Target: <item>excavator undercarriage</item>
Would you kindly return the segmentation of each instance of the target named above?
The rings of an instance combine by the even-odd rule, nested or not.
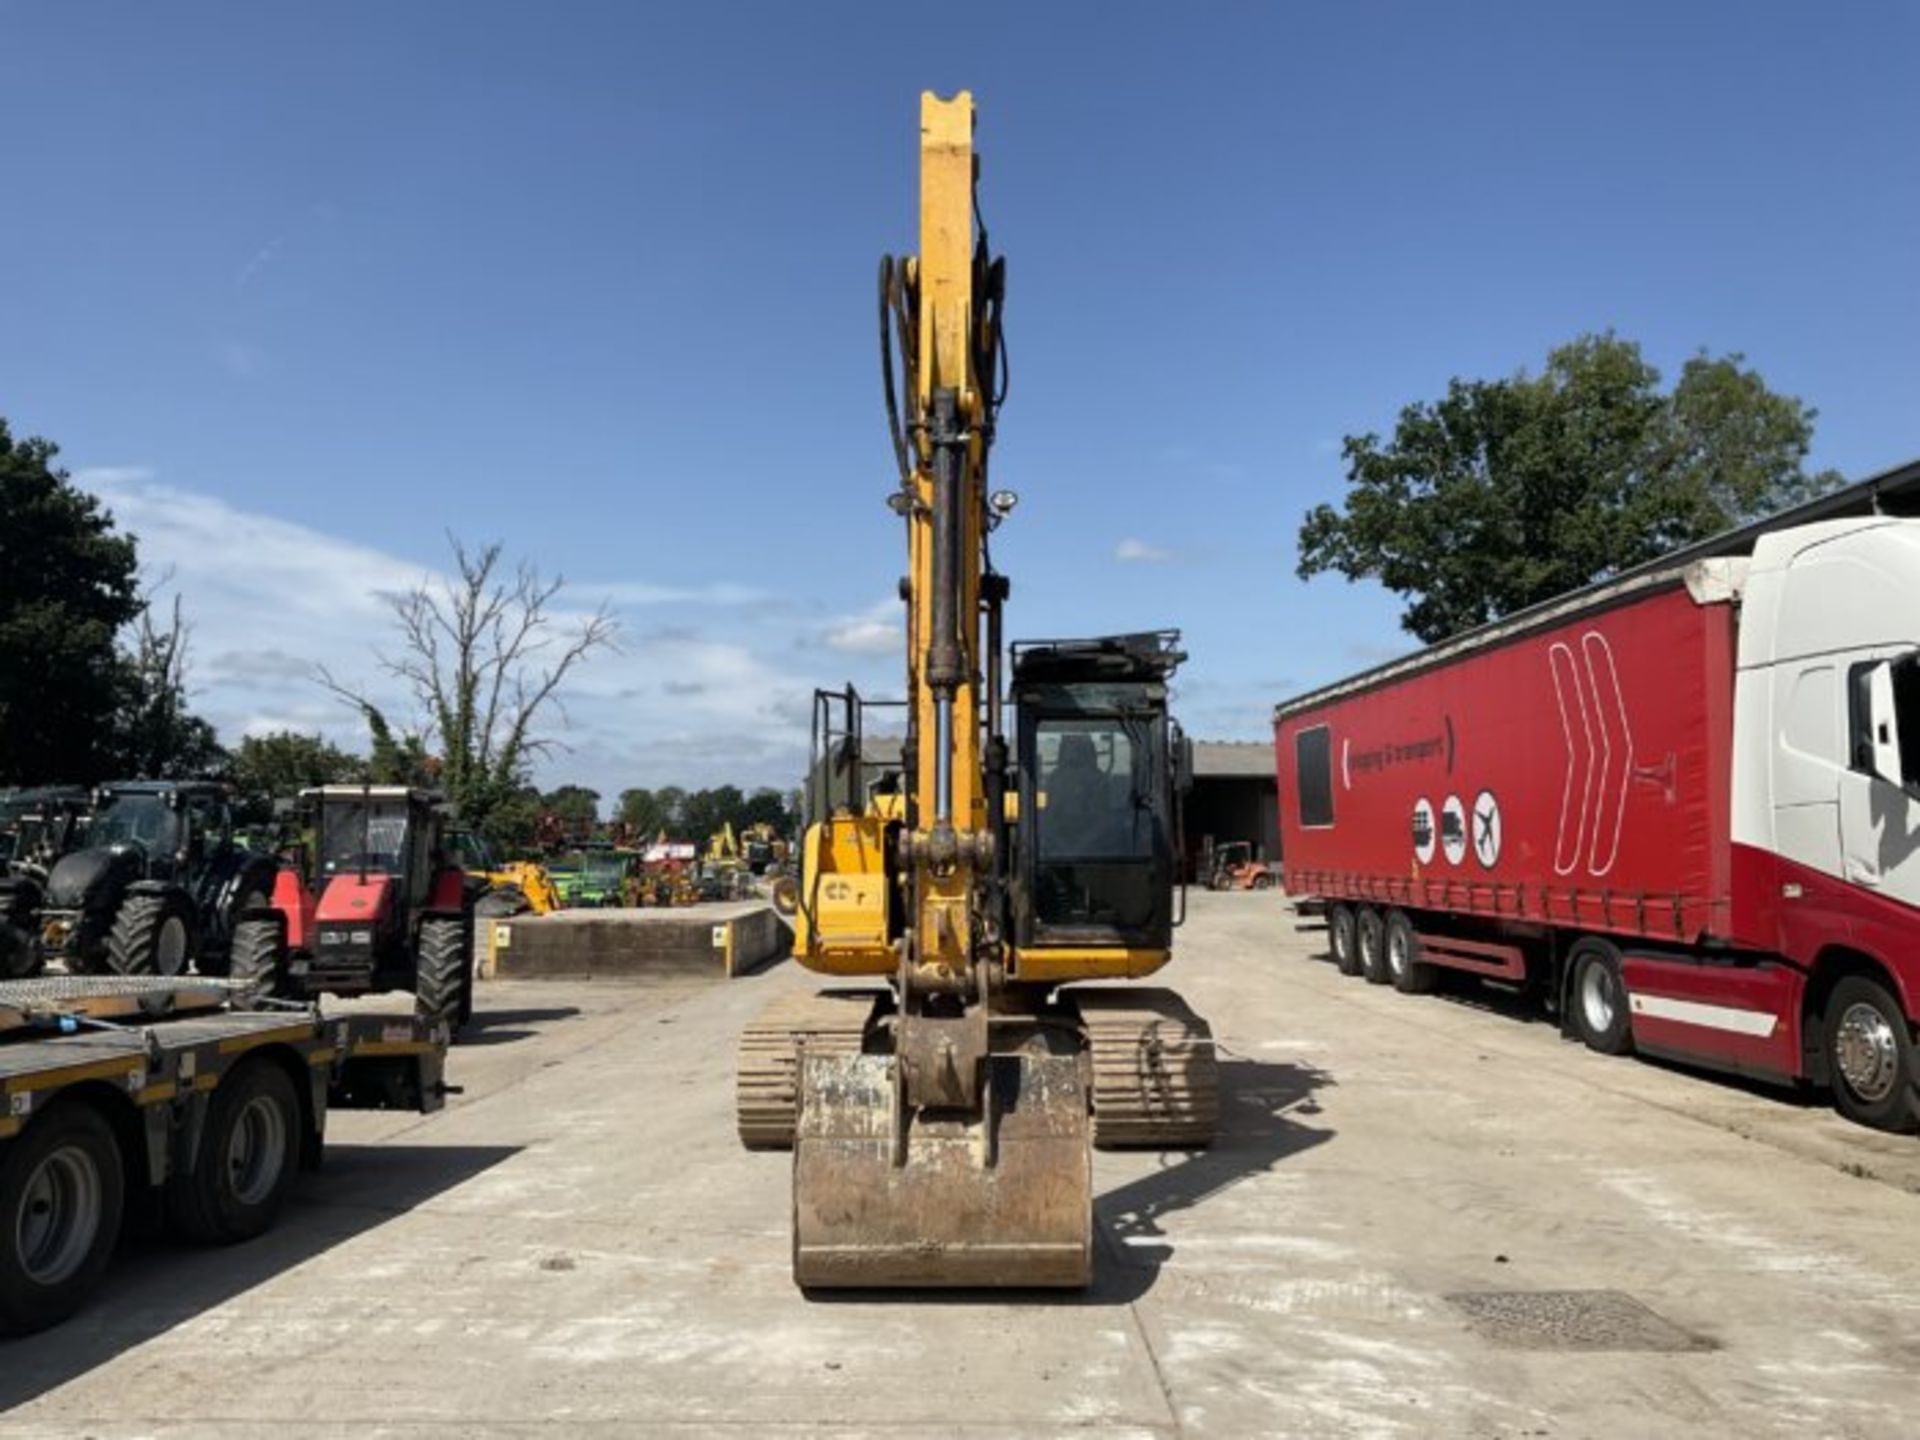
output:
[[[1169,960],[1179,904],[1174,881],[1188,748],[1168,713],[1168,680],[1184,656],[1173,631],[1002,646],[1001,617],[1011,586],[992,566],[988,539],[1017,501],[986,486],[987,459],[1006,386],[1000,326],[1006,276],[978,217],[971,96],[922,97],[920,254],[881,263],[880,315],[888,416],[900,480],[887,502],[907,523],[907,694],[898,763],[873,763],[863,736],[869,703],[850,690],[817,694],[794,952],[807,968],[861,985],[781,998],[745,1029],[738,1062],[738,1128],[749,1148],[793,1147],[794,1276],[803,1287],[1085,1286],[1092,1278],[1092,1147],[1204,1147],[1218,1119],[1218,1083],[1210,1029],[1172,990],[1104,984],[1149,975]]]

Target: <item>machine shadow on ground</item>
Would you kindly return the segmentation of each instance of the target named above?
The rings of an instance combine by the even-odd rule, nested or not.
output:
[[[578,1017],[582,1012],[578,1006],[477,1010],[460,1032],[456,1043],[460,1048],[505,1044],[536,1037],[541,1032],[537,1027]]]
[[[1331,1140],[1336,1132],[1302,1123],[1300,1118],[1319,1114],[1316,1092],[1334,1083],[1326,1072],[1296,1064],[1229,1060],[1220,1065],[1221,1116],[1216,1139],[1207,1150],[1158,1152],[1156,1170],[1093,1199],[1094,1283],[1086,1291],[1034,1290],[817,1290],[807,1292],[810,1302],[834,1304],[989,1305],[1122,1306],[1145,1296],[1176,1246],[1162,1227],[1168,1217],[1196,1207],[1238,1183],[1268,1173],[1287,1158]]]
[[[1273,1171],[1282,1161],[1333,1139],[1335,1131],[1302,1122],[1321,1113],[1316,1094],[1335,1082],[1328,1073],[1307,1065],[1235,1059],[1220,1062],[1221,1121],[1213,1144],[1205,1150],[1163,1153],[1157,1169],[1095,1199],[1096,1243],[1101,1251],[1094,1289],[1084,1298],[1090,1303],[1130,1303],[1144,1295],[1177,1247],[1164,1225],[1168,1218],[1201,1205],[1235,1185]]]
[[[67,1322],[43,1333],[0,1342],[0,1416],[74,1379],[191,1319],[429,1201],[519,1153],[518,1146],[431,1146],[330,1144],[322,1171],[300,1176],[276,1227],[257,1240],[212,1252],[171,1239],[156,1225],[141,1226],[133,1217],[104,1283],[86,1307]],[[219,1357],[209,1354],[203,1361],[218,1367]]]

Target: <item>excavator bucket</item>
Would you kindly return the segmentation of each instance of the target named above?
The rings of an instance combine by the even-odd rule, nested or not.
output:
[[[914,1115],[901,1138],[892,1055],[805,1055],[794,1160],[794,1278],[802,1287],[1085,1287],[1091,1279],[1091,1145],[1084,1060],[1078,1055],[1002,1055],[993,1057],[988,1105],[983,1116],[948,1118]]]

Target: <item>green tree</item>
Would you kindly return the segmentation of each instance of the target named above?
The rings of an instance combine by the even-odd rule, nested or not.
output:
[[[1371,577],[1407,599],[1402,626],[1428,643],[1580,587],[1829,488],[1841,477],[1804,469],[1817,412],[1797,398],[1772,392],[1739,354],[1692,357],[1669,392],[1635,343],[1610,334],[1585,336],[1552,352],[1542,373],[1491,381],[1454,379],[1442,400],[1406,406],[1389,443],[1372,434],[1345,437],[1348,490],[1342,508],[1321,504],[1307,514],[1299,532],[1299,575],[1339,572],[1351,580]]]
[[[234,789],[237,815],[247,823],[261,823],[271,819],[276,800],[291,799],[306,787],[360,781],[366,777],[366,762],[316,734],[281,731],[261,736],[244,736],[232,753],[227,776]]]
[[[66,472],[53,465],[58,447],[40,438],[14,440],[4,420],[0,420],[0,783],[100,780],[115,765],[115,723],[127,678],[114,638],[141,613],[134,540],[116,533],[112,516],[96,499],[73,486]]]
[[[738,825],[745,798],[739,788],[730,784],[693,792],[686,797],[679,819],[679,832],[684,839],[703,844],[726,823]]]
[[[681,787],[671,785],[658,788],[653,793],[658,812],[659,826],[674,838],[691,838],[686,831],[684,823],[684,813],[688,798],[687,792]]]
[[[747,797],[735,825],[744,826],[765,822],[779,834],[787,835],[795,824],[795,817],[788,804],[787,799],[779,790],[769,787],[760,787]]]
[[[568,784],[557,788],[542,797],[543,809],[558,816],[563,823],[569,836],[576,837],[589,835],[597,825],[599,817],[599,793],[583,786]]]
[[[666,812],[654,792],[645,788],[629,788],[621,792],[618,801],[617,818],[630,829],[637,839],[651,841],[666,824]]]

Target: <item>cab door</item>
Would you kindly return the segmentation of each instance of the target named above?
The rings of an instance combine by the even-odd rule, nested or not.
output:
[[[1840,875],[1846,883],[1910,906],[1920,907],[1920,662],[1911,655],[1856,660],[1848,666],[1849,765],[1840,778]]]

